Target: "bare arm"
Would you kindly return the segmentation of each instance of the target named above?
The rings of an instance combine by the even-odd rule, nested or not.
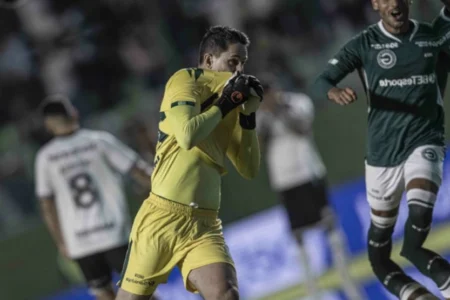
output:
[[[133,166],[130,170],[129,174],[133,179],[135,181],[143,188],[144,188],[149,192],[150,192],[151,186],[151,175],[153,170],[154,169],[145,162],[141,160],[136,163]]]
[[[42,216],[45,223],[52,238],[55,243],[61,254],[67,257],[68,255],[60,225],[59,221],[55,202],[53,198],[40,198],[40,207]]]

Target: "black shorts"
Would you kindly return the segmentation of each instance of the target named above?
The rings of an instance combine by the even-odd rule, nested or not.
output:
[[[112,278],[112,272],[115,271],[119,273],[121,272],[128,247],[128,245],[124,245],[113,249],[83,257],[75,260],[78,264],[91,291],[95,293],[95,290],[99,290],[111,286]]]
[[[325,179],[317,179],[284,191],[281,191],[281,200],[287,212],[291,227],[294,230],[310,227],[316,224],[322,220],[329,207],[327,183]]]

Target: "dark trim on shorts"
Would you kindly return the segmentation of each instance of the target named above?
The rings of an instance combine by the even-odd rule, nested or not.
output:
[[[121,287],[123,278],[126,272],[128,266],[129,260],[132,244],[132,240],[131,240],[128,245],[128,247],[127,251],[123,265],[121,274],[120,275],[120,279],[118,283],[118,286]]]

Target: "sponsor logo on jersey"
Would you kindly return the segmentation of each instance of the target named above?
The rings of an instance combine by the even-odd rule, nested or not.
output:
[[[334,65],[335,65],[340,61],[334,58],[330,60],[329,59],[328,63]]]
[[[415,75],[408,78],[396,79],[381,79],[379,82],[379,86],[382,87],[396,87],[413,86],[431,84],[435,84],[436,82],[436,76],[433,72],[433,74],[425,75]]]
[[[427,47],[431,47],[433,48],[440,47],[450,39],[450,32],[447,32],[444,36],[437,40],[421,41],[416,41],[415,43],[417,46],[422,48]]]
[[[384,69],[390,69],[395,66],[396,62],[397,62],[397,58],[395,54],[392,50],[386,49],[381,51],[380,51],[377,56],[377,61],[381,68],[382,67]]]
[[[432,54],[434,53],[428,52],[424,54],[424,57],[427,58],[431,58],[435,55]]]
[[[391,42],[393,43],[381,44],[371,44],[371,48],[372,48],[376,50],[391,49],[395,49],[399,47],[399,44],[396,42]]]
[[[430,148],[427,148],[422,151],[422,157],[427,160],[432,162],[436,162],[438,159],[438,155],[434,149]]]

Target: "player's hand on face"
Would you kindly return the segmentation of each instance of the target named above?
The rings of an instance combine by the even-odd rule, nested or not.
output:
[[[329,100],[330,100],[340,105],[347,105],[352,103],[356,101],[357,100],[357,96],[354,90],[350,88],[346,88],[342,89],[335,87],[334,87],[329,90],[328,95]]]
[[[249,99],[243,104],[242,105],[242,113],[248,115],[252,114],[258,110],[263,99],[263,95],[264,91],[262,86],[259,80],[255,77],[251,75],[246,75],[247,77],[247,82],[250,87],[250,92]]]
[[[225,117],[229,112],[247,101],[250,95],[250,88],[247,76],[240,73],[241,72],[236,72],[226,83],[223,89],[221,96],[215,105],[218,106],[222,113],[222,117]]]

